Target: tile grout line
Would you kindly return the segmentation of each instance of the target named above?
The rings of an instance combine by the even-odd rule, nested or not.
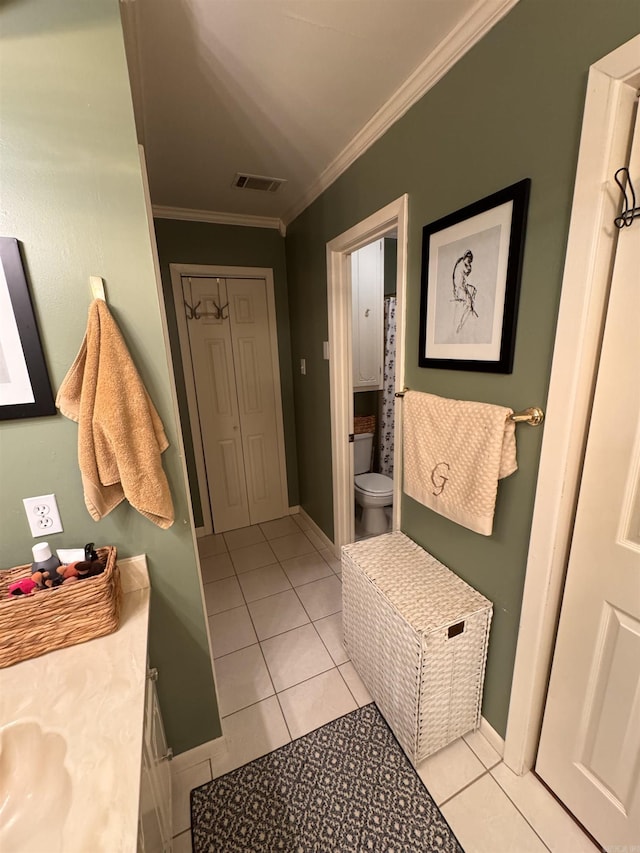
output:
[[[531,822],[518,806],[509,793],[500,783],[500,781],[494,777],[489,769],[489,773],[492,779],[522,817],[542,843],[546,850],[551,852],[551,848],[549,847]],[[494,769],[499,765],[495,765],[490,769]],[[504,763],[502,760],[500,764]]]
[[[339,665],[336,665],[336,669],[338,673],[345,685],[349,693],[352,697],[358,710],[361,706],[354,694],[341,671]]]
[[[285,724],[286,729],[289,736],[289,742],[293,742],[293,737],[288,723],[287,718],[278,693],[276,691],[275,696],[279,709]]]
[[[448,804],[465,791],[487,776],[495,783],[512,805],[542,844],[546,851],[552,852],[539,833],[502,786],[496,778],[492,775],[491,770],[499,765],[495,765],[491,768],[484,768],[484,772],[458,790],[456,793],[447,798],[441,803],[436,805],[439,810]],[[425,783],[425,787],[428,792],[428,788]],[[497,764],[503,763],[502,761]]]
[[[489,769],[483,766],[483,772],[452,794],[440,803],[436,803],[437,808],[441,810],[446,805],[481,779],[490,773]],[[427,791],[429,791],[428,786],[423,782]],[[430,792],[428,793],[432,796]]]
[[[316,626],[316,622],[329,617],[337,614],[329,614],[328,616],[322,617],[319,619],[311,622],[315,629],[329,656],[334,663],[335,667],[338,668],[345,663],[350,662],[350,658],[343,662],[343,664],[338,664],[335,660],[327,644],[318,630]],[[342,611],[337,611],[338,613],[342,613]]]

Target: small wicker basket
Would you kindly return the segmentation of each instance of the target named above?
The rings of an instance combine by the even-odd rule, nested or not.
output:
[[[96,549],[99,557],[105,564],[105,570],[99,575],[26,596],[8,597],[8,585],[30,574],[30,563],[0,572],[0,667],[6,667],[27,659],[111,633],[118,628],[121,603],[121,587],[115,547],[110,546]]]
[[[369,416],[354,416],[354,434],[358,434],[375,433],[376,429],[376,415],[371,415]]]

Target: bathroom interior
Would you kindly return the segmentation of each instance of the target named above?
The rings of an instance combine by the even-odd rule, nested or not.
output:
[[[354,429],[354,503],[356,540],[388,532],[392,525],[395,413],[395,373],[397,236],[391,235],[353,253],[351,282],[352,299],[353,395]]]
[[[321,345],[327,340],[326,244],[343,231],[407,192],[408,198],[406,385],[448,398],[496,400],[518,409],[545,402],[550,382],[588,67],[637,34],[637,6],[633,0],[585,5],[577,32],[573,0],[550,4],[519,0],[469,48],[430,90],[290,222],[269,217],[202,219],[206,201],[180,201],[183,177],[172,160],[147,152],[153,208],[149,206],[132,101],[136,87],[127,66],[121,17],[146,5],[108,0],[15,0],[2,8],[2,75],[2,235],[18,239],[53,394],[76,357],[86,330],[91,276],[103,278],[110,307],[165,427],[169,445],[162,458],[175,509],[175,523],[165,531],[123,503],[96,524],[87,513],[78,466],[77,424],[56,413],[0,422],[0,562],[3,567],[29,564],[33,544],[21,499],[55,493],[65,531],[46,537],[54,548],[113,544],[128,582],[122,628],[110,638],[137,644],[130,671],[118,670],[125,647],[106,646],[98,661],[87,644],[22,663],[20,672],[36,672],[36,661],[61,661],[26,680],[0,669],[27,722],[17,728],[6,690],[0,690],[0,747],[10,743],[21,780],[44,783],[43,808],[27,820],[16,806],[24,836],[46,814],[63,834],[71,816],[83,829],[93,820],[110,831],[130,833],[121,850],[135,847],[144,734],[142,723],[147,668],[153,681],[173,762],[162,764],[173,784],[173,805],[162,819],[176,853],[191,851],[189,792],[218,774],[282,745],[332,715],[347,714],[371,700],[339,641],[341,564],[333,546],[329,376]],[[283,408],[287,505],[282,517],[234,531],[201,535],[197,496],[185,473],[191,458],[170,269],[175,262],[273,270]],[[598,849],[531,773],[519,777],[503,760],[509,717],[515,709],[518,640],[541,454],[542,431],[518,427],[518,473],[500,485],[494,536],[485,540],[402,497],[402,530],[496,604],[486,669],[482,730],[448,748],[425,769],[424,779],[467,850],[526,851],[572,850],[591,853]],[[509,376],[418,367],[421,227],[526,175],[532,184],[514,368]],[[384,394],[379,379],[353,394],[354,434],[373,436],[359,474],[392,478]],[[389,527],[388,486],[367,490],[374,506],[361,506],[354,483],[356,538],[363,542]],[[169,89],[178,67],[169,36],[146,83]],[[181,31],[186,52],[198,57],[198,94],[213,95],[205,84],[216,63],[198,51],[194,26]],[[84,732],[70,698],[82,686],[78,703],[97,701],[111,721]],[[173,122],[160,121],[160,135],[198,135],[201,106]],[[281,638],[295,631],[308,667],[282,667]],[[153,185],[160,171],[174,181],[175,196],[158,195]],[[242,660],[255,690],[247,697],[234,680]],[[116,810],[99,802],[105,787],[123,793]],[[64,755],[67,766],[82,773],[73,780],[55,775]],[[385,273],[380,314],[395,290]],[[39,749],[46,755],[51,776],[39,772]],[[384,240],[384,269],[396,248]],[[230,95],[245,104],[247,89],[240,86]],[[265,613],[276,595],[283,608]],[[132,605],[145,599],[145,618]],[[470,142],[470,126],[483,128]]]

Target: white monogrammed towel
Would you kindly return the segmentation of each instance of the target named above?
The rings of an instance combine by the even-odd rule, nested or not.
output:
[[[404,398],[403,423],[404,490],[406,494],[438,513],[482,535],[491,536],[498,481],[517,470],[515,434],[515,423],[509,419],[512,409],[483,403],[448,399],[425,393],[407,391]]]

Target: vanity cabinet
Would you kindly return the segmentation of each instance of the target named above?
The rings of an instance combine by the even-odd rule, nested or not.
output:
[[[155,687],[156,671],[148,669],[147,659],[150,591],[146,559],[143,555],[118,560],[123,591],[119,630],[0,669],[0,733],[18,738],[11,750],[20,772],[0,773],[0,850],[12,853],[90,851],[129,853],[137,847],[143,853],[163,853],[172,849],[171,800],[169,756]],[[3,767],[10,760],[7,749]]]
[[[384,343],[383,327],[384,315],[384,240],[379,240],[354,252],[351,257],[352,269],[351,281],[352,289],[352,338],[353,388],[354,392],[380,390],[383,386],[383,365]]]
[[[157,694],[156,685],[158,674],[157,669],[150,669],[147,674],[142,755],[139,823],[138,828],[138,853],[170,853],[172,846],[171,816],[172,814],[170,761],[173,753],[167,746]]]

